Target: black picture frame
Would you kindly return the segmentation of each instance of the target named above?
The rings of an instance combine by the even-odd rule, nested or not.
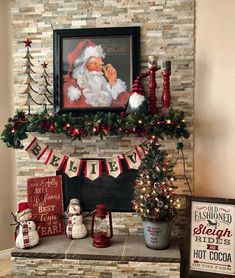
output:
[[[95,113],[99,111],[111,112],[115,112],[119,113],[125,110],[128,102],[130,89],[136,77],[140,71],[140,27],[135,27],[96,28],[78,29],[65,29],[53,31],[53,57],[54,79],[54,109],[56,113],[72,113],[72,115],[77,116],[84,114]],[[87,76],[84,80],[80,72],[84,70],[84,64],[80,67],[84,57],[88,57],[92,51],[83,52],[83,56],[76,56],[77,53],[82,54],[80,45],[85,45],[83,50],[88,46],[93,47],[93,44],[102,48],[106,57],[101,59],[106,65],[111,64],[115,69],[117,73],[117,77],[120,81],[119,83],[123,85],[123,81],[126,85],[126,89],[115,99],[112,92],[112,100],[106,91],[101,88],[102,84],[98,78],[97,86],[95,90],[95,98],[93,98],[93,91],[87,81]],[[75,70],[73,62],[75,62],[79,69],[79,73]],[[90,65],[99,64],[95,61],[91,60]],[[104,72],[105,82],[109,83]],[[106,68],[106,66],[101,66],[102,68]]]
[[[235,240],[234,236],[235,228],[235,199],[219,198],[196,196],[187,196],[186,201],[186,219],[184,256],[185,268],[185,277],[206,278],[211,278],[234,277],[235,273]]]

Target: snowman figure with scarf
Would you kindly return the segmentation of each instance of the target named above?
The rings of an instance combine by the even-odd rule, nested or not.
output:
[[[39,235],[36,229],[36,225],[32,219],[33,215],[32,216],[32,211],[29,207],[28,203],[26,202],[20,202],[18,205],[18,212],[16,212],[16,217],[18,224],[16,228],[16,247],[20,248],[21,249],[25,249],[30,248],[37,245],[39,242]]]
[[[67,219],[66,234],[68,238],[73,239],[78,239],[83,238],[87,235],[87,231],[86,227],[83,223],[83,218],[81,214],[80,202],[78,199],[72,198],[74,199],[71,199],[66,212]]]

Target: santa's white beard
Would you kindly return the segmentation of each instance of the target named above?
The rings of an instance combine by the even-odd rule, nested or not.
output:
[[[86,98],[86,103],[93,106],[97,106],[101,107],[110,106],[112,101],[112,97],[110,93],[107,89],[107,82],[105,78],[104,77],[102,72],[86,72],[86,81],[83,88],[83,93]]]

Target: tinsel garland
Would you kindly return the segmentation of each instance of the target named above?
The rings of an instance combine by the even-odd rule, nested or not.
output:
[[[17,111],[13,118],[9,118],[1,134],[1,140],[9,147],[17,149],[22,149],[24,147],[21,141],[27,138],[27,132],[37,132],[43,134],[47,132],[57,134],[64,134],[73,140],[79,139],[80,140],[88,136],[100,136],[101,140],[105,136],[117,136],[120,138],[129,134],[133,134],[137,136],[150,138],[154,137],[163,139],[166,135],[176,139],[183,138],[188,138],[189,136],[184,119],[184,114],[182,111],[178,111],[171,109],[166,117],[158,114],[152,115],[141,115],[121,113],[122,114],[97,112],[96,114],[88,115],[86,114],[78,118],[72,117],[72,114],[55,114],[51,115],[46,112],[35,114],[27,114],[21,111]]]

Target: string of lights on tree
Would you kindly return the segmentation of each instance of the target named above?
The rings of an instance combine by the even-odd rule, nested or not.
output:
[[[157,141],[153,139],[149,143],[143,159],[139,168],[139,173],[135,185],[135,198],[133,201],[133,207],[137,213],[145,220],[158,221],[167,221],[174,220],[177,215],[177,211],[180,207],[180,202],[176,195],[175,191],[176,187],[174,185],[175,178],[173,170],[174,164],[167,159],[167,155],[166,151],[160,149],[161,145]]]

